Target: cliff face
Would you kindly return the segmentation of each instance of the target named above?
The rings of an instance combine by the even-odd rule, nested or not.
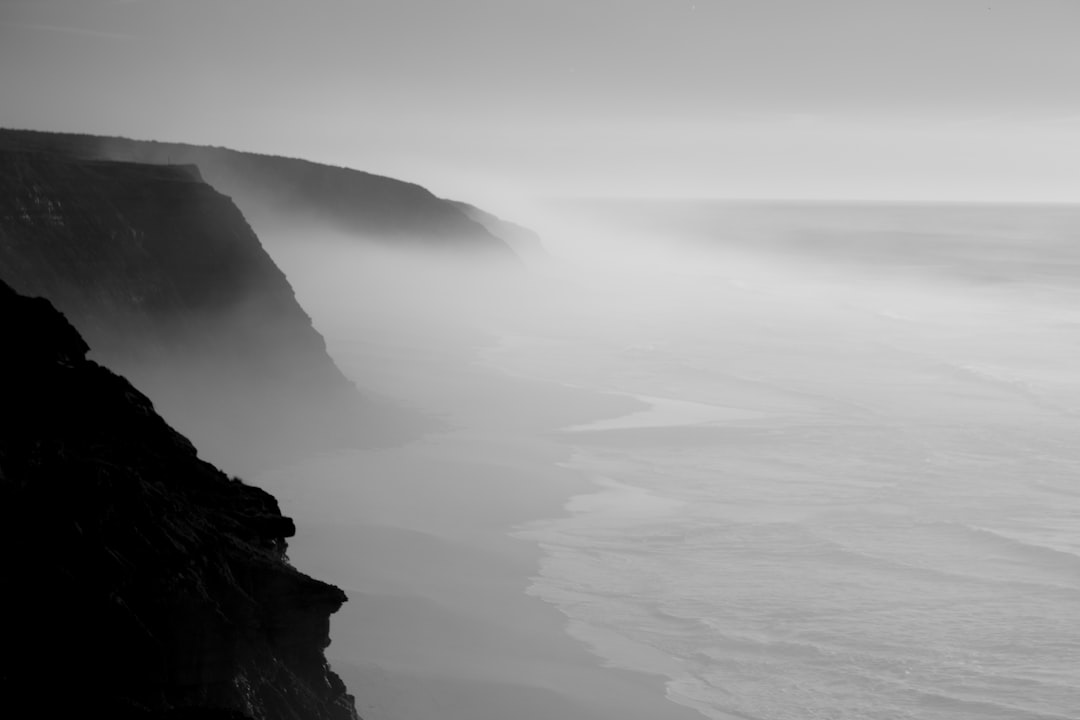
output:
[[[238,461],[230,467],[249,467],[240,458],[270,461],[291,448],[327,447],[380,438],[378,424],[366,418],[359,394],[329,358],[323,340],[297,302],[291,288],[233,202],[201,180],[196,168],[87,160],[49,152],[0,150],[0,276],[19,292],[48,297],[88,339],[97,357],[130,377],[153,394],[165,415],[217,461]]]
[[[325,660],[330,615],[346,600],[341,590],[295,571],[285,559],[286,539],[295,532],[292,521],[282,516],[274,497],[228,476],[197,457],[193,444],[169,427],[142,393],[121,377],[86,358],[87,344],[46,299],[25,299],[0,282],[0,379],[3,401],[0,408],[0,536],[7,555],[0,606],[5,622],[4,649],[0,656],[0,691],[11,716],[206,717],[356,719],[353,700]]]
[[[325,354],[325,345],[294,298],[288,282],[263,249],[235,205],[200,179],[195,168],[84,161],[57,155],[0,151],[0,271],[21,292],[47,291],[60,308],[80,318],[96,346],[98,333],[112,345],[130,342],[147,351],[146,334],[165,346],[183,335],[204,333],[208,320],[219,318],[224,310],[247,314],[247,345],[256,353],[287,348],[292,356],[305,358],[301,370],[347,388],[347,382]],[[117,325],[114,314],[123,318],[123,332],[104,338]],[[129,331],[136,327],[141,338]]]
[[[223,148],[83,135],[10,130],[0,130],[0,148],[43,151],[81,158],[118,160],[141,163],[197,165],[208,183],[233,198],[264,241],[274,235],[281,228],[316,227],[337,232],[361,241],[457,254],[470,253],[512,269],[521,269],[516,257],[507,244],[462,212],[457,204],[440,199],[419,185],[355,170],[296,159],[236,151]],[[292,236],[302,242],[302,233]]]
[[[447,200],[470,219],[481,225],[493,235],[505,242],[530,268],[545,273],[557,272],[559,268],[558,264],[552,256],[547,253],[539,235],[529,228],[507,221],[468,203]]]

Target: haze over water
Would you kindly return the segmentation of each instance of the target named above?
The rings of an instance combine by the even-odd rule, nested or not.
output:
[[[564,247],[584,249],[588,232],[634,250],[620,269],[596,261],[566,313],[505,340],[485,357],[491,365],[513,373],[639,397],[654,407],[624,417],[566,427],[553,436],[574,450],[569,466],[595,479],[596,492],[571,499],[563,516],[521,526],[517,535],[542,543],[546,555],[529,591],[564,610],[572,634],[617,665],[666,673],[669,697],[717,718],[1076,718],[1080,702],[1080,415],[1080,375],[1074,366],[1080,323],[1080,264],[1071,240],[1080,212],[1074,208],[609,203],[575,208],[561,218],[580,235]]]
[[[754,0],[519,0],[306,0],[5,0],[0,7],[0,125],[206,144],[314,160],[401,178],[532,227],[569,269],[532,287],[519,276],[480,277],[466,255],[454,263],[367,247],[329,227],[258,231],[342,368],[364,391],[438,416],[450,430],[416,446],[316,459],[263,477],[301,530],[289,549],[298,566],[340,584],[353,598],[334,620],[334,662],[379,665],[346,673],[367,720],[528,720],[657,717],[638,695],[620,695],[556,641],[547,616],[515,601],[524,589],[565,612],[571,632],[613,663],[667,675],[669,696],[716,718],[1047,719],[1080,718],[1080,376],[1076,361],[1080,323],[1080,211],[1068,206],[933,206],[629,201],[532,206],[549,195],[1075,202],[1080,185],[1080,3],[1057,0]],[[596,486],[568,501],[559,494],[578,473]],[[543,558],[510,549],[508,517],[520,547],[541,543]],[[575,712],[597,696],[617,697],[593,716]]]

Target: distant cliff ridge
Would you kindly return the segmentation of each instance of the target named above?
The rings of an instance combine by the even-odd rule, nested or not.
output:
[[[0,657],[0,687],[5,711],[10,717],[223,718],[357,720],[353,699],[322,656],[329,641],[329,616],[346,600],[342,590],[299,573],[285,559],[286,540],[295,530],[271,495],[227,476],[198,457],[191,443],[167,425],[147,398],[123,378],[84,357],[89,348],[77,332],[45,299],[21,297],[0,281],[0,380],[3,400],[0,409],[0,538],[7,556],[0,607],[5,622],[4,647]]]
[[[328,356],[324,342],[295,298],[291,287],[232,201],[201,180],[198,170],[188,165],[163,166],[83,159],[62,153],[0,149],[0,278],[20,292],[48,297],[88,339],[96,356],[152,392],[164,414],[217,460],[269,462],[291,451],[392,438],[402,414],[365,402]]]
[[[200,180],[194,168],[83,160],[49,154],[0,151],[0,273],[21,291],[45,294],[88,326],[93,344],[98,345],[96,334],[115,330],[118,314],[126,324],[117,335],[106,338],[110,347],[127,342],[147,350],[146,335],[167,343],[181,335],[204,333],[206,324],[227,309],[279,322],[250,322],[245,345],[256,355],[270,349],[305,356],[302,371],[320,375],[322,380],[348,387],[347,382],[325,354],[325,345],[296,301],[284,276],[263,249],[233,202]]]
[[[58,153],[84,159],[106,159],[167,165],[196,164],[207,182],[232,197],[265,241],[284,224],[291,226],[315,225],[353,236],[357,239],[399,247],[410,246],[459,254],[468,252],[512,268],[520,264],[508,245],[466,214],[456,204],[439,198],[419,185],[356,170],[297,159],[251,153],[221,148],[74,134],[0,129],[0,148]]]
[[[505,220],[466,202],[447,200],[457,207],[469,218],[485,227],[490,233],[504,241],[532,269],[544,272],[559,272],[559,264],[545,249],[539,235],[529,228]]]

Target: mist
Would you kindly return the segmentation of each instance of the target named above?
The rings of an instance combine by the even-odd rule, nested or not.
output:
[[[1080,98],[1080,3],[1057,0],[658,2],[654,0],[157,2],[122,0],[10,0],[0,4],[0,126],[0,150],[0,280],[21,295],[46,297],[91,346],[90,357],[128,379],[207,461],[278,498],[288,524],[261,490],[239,505],[208,546],[229,546],[236,527],[264,538],[242,566],[274,587],[265,599],[227,578],[226,602],[208,594],[166,532],[162,547],[211,615],[235,599],[260,601],[273,621],[239,624],[283,652],[234,653],[203,642],[203,615],[164,618],[193,667],[232,667],[220,681],[194,671],[176,692],[200,701],[228,694],[241,714],[271,717],[249,698],[332,694],[341,718],[355,716],[322,657],[342,676],[363,720],[867,720],[1075,720],[1080,706],[1080,378],[1075,363],[1080,342]],[[93,479],[101,460],[138,456],[120,431],[118,455],[97,441],[90,411],[68,458],[61,416],[54,459]],[[347,593],[345,606],[296,593],[263,571],[268,547],[283,578],[307,572]],[[47,484],[39,506],[82,557],[83,527],[53,513]],[[148,484],[123,478],[117,496],[168,515],[174,502],[142,503]],[[128,549],[98,542],[105,563],[145,548],[137,530]],[[24,565],[65,582],[54,561],[27,554]],[[124,596],[102,585],[98,598],[114,614]],[[111,493],[94,510],[123,525]],[[63,354],[42,378],[72,374]],[[28,319],[14,337],[31,349]]]
[[[1075,701],[1072,599],[1077,542],[1068,528],[1079,509],[1071,483],[1080,396],[1072,365],[1078,316],[1070,235],[1080,214],[1072,207],[581,201],[538,206],[530,219],[552,260],[541,273],[474,255],[401,247],[316,226],[259,231],[346,376],[444,424],[420,440],[380,450],[331,453],[258,476],[307,530],[294,544],[294,557],[345,587],[354,599],[335,619],[331,657],[348,682],[371,698],[368,717],[497,718],[572,713],[580,717],[678,717],[684,707],[714,718],[839,710],[814,688],[844,678],[846,718],[915,710],[923,697],[963,710],[919,717],[1064,716]],[[632,673],[597,675],[582,649]],[[636,672],[662,680],[662,692],[631,692]],[[992,626],[1010,628],[1012,646],[986,646]],[[958,652],[1006,671],[956,665]],[[1035,650],[1051,633],[1067,639],[1060,649]],[[880,668],[887,681],[849,665],[857,660]],[[562,645],[564,622],[575,644]]]

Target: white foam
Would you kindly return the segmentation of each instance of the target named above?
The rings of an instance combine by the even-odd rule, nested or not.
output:
[[[594,520],[606,517],[631,518],[639,519],[666,515],[685,504],[683,501],[660,496],[648,490],[628,485],[604,476],[593,477],[593,481],[603,489],[599,492],[578,495],[571,498],[565,505],[566,511],[577,514],[589,513]]]
[[[618,417],[565,427],[561,430],[568,432],[575,432],[660,427],[672,427],[709,424],[722,424],[760,419],[766,417],[765,413],[736,407],[717,405],[647,395],[625,394],[650,405],[648,409]]]

